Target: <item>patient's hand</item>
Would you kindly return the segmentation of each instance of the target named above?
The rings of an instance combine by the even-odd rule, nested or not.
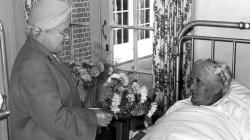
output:
[[[97,119],[97,125],[101,126],[105,126],[104,127],[108,125],[111,121],[113,117],[113,115],[109,113],[105,112],[104,112],[101,110],[95,110]]]

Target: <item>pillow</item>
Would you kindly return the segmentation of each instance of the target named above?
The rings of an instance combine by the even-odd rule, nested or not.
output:
[[[235,80],[233,80],[230,85],[230,87],[228,93],[220,100],[211,106],[213,108],[225,115],[231,120],[232,124],[234,124],[239,133],[240,133],[242,140],[250,140],[250,93],[250,89],[245,86],[239,82]]]
[[[229,95],[234,97],[235,98],[237,99],[235,100],[239,100],[245,104],[244,107],[245,105],[249,107],[246,108],[250,108],[250,89],[245,86],[238,81],[236,80],[232,80],[229,90]]]

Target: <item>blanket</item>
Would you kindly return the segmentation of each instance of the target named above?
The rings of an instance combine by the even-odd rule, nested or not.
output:
[[[167,111],[165,115],[158,120],[147,132],[142,140],[250,140],[250,90],[237,82],[233,81],[231,85],[228,93],[220,100],[211,106],[193,106],[189,98],[180,101],[175,104]]]

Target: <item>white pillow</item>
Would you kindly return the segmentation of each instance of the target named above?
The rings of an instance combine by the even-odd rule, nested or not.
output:
[[[250,93],[250,89],[245,86],[239,82],[235,80],[234,79],[231,83],[229,91],[227,95],[226,95],[220,100],[213,105],[211,107],[215,109],[228,117],[235,126],[242,138],[242,140],[250,140]]]
[[[232,80],[229,91],[229,94],[234,97],[240,100],[246,104],[246,106],[247,104],[249,109],[250,105],[250,89],[245,86],[238,81],[236,80]]]

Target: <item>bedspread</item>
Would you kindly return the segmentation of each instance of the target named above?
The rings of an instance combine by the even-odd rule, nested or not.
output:
[[[193,106],[189,98],[178,102],[169,109],[164,116],[159,119],[147,132],[146,136],[141,140],[250,140],[250,91],[249,89],[234,81],[233,81],[228,94],[212,106]]]
[[[204,107],[186,106],[184,108],[180,108],[172,112],[169,112],[159,120],[156,123],[153,127],[148,130],[147,135],[142,140],[241,140],[240,134],[230,120],[224,115],[209,108]]]

